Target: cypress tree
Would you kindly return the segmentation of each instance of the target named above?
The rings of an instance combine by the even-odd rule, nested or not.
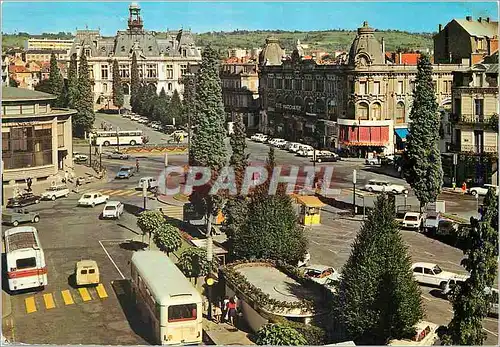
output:
[[[467,233],[464,252],[465,256],[461,264],[469,271],[470,277],[462,284],[456,286],[452,295],[452,299],[454,315],[448,327],[447,336],[443,339],[447,344],[460,345],[482,345],[486,338],[486,334],[483,330],[482,322],[487,315],[492,297],[492,293],[486,290],[494,285],[498,269],[498,200],[493,189],[490,189],[484,200],[484,209],[481,220],[471,218],[471,224]]]
[[[64,107],[64,80],[61,74],[60,70],[58,66],[56,57],[54,53],[52,53],[50,59],[50,69],[48,82],[49,84],[49,93],[57,96],[58,97],[54,105],[56,107]]]
[[[131,71],[131,84],[130,89],[131,97],[130,102],[132,107],[132,111],[136,113],[140,113],[139,110],[140,106],[137,101],[138,95],[140,93],[141,81],[139,75],[139,73],[137,59],[135,52],[132,54]]]
[[[71,58],[68,71],[67,86],[67,103],[68,107],[74,109],[76,106],[76,102],[78,91],[78,82],[77,63],[76,54],[72,54]]]
[[[413,97],[413,102],[410,114],[411,123],[410,123],[406,149],[404,156],[404,173],[406,181],[410,184],[419,200],[421,209],[429,203],[435,201],[441,190],[443,179],[443,173],[441,163],[441,157],[439,149],[439,138],[440,119],[439,117],[432,78],[432,66],[427,55],[422,55],[418,63],[418,69],[416,79],[416,88]]]
[[[117,108],[118,106],[118,112],[120,115],[120,111],[124,104],[124,96],[123,89],[121,84],[121,80],[119,72],[119,68],[118,61],[114,59],[113,66],[113,83],[112,87],[113,99],[113,103]]]
[[[389,339],[400,339],[414,334],[413,327],[423,316],[419,287],[413,277],[411,266],[411,260],[403,241],[395,218],[393,197],[388,198],[385,194],[378,197],[373,210],[364,223],[353,244],[350,256],[343,268],[336,305],[336,315],[351,339],[362,344],[386,344]]]
[[[162,88],[154,106],[153,114],[155,119],[156,120],[160,122],[163,126],[170,124],[171,124],[171,120],[168,116],[167,109],[170,99],[168,95],[166,93],[164,88],[162,86]]]
[[[133,108],[133,111],[139,114],[144,116],[145,107],[144,106],[145,102],[147,99],[147,87],[145,84],[141,83],[136,94],[136,97],[134,98],[135,110]]]
[[[87,60],[83,50],[79,62],[77,91],[75,105],[77,112],[73,119],[73,125],[75,134],[82,136],[84,132],[88,132],[92,129],[95,119],[93,104],[93,95]]]
[[[182,118],[182,103],[178,92],[177,89],[175,89],[170,100],[169,105],[168,103],[167,113],[170,119],[175,119],[175,124],[178,125],[185,125]]]
[[[150,119],[152,119],[153,110],[158,96],[156,92],[156,87],[152,84],[148,85],[144,85],[145,91],[144,95],[143,93],[144,98],[142,100],[140,108],[141,112],[141,116],[142,115]]]
[[[217,176],[221,168],[225,166],[227,161],[226,146],[224,142],[225,136],[225,115],[219,71],[219,60],[216,52],[208,45],[203,52],[201,65],[197,80],[195,104],[196,114],[195,118],[196,122],[196,128],[195,133],[191,141],[192,159],[193,165],[207,167],[211,169],[214,176]],[[207,234],[211,236],[211,221],[213,217],[217,216],[223,205],[223,200],[221,196],[209,194],[209,190],[205,187],[198,190],[191,196],[191,200],[199,211],[205,213],[208,221],[207,226]]]

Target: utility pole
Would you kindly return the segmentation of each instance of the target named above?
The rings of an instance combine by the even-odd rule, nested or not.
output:
[[[354,216],[355,216],[357,212],[356,201],[356,172],[357,174],[356,170],[353,170],[353,176],[352,180],[353,186],[353,208]]]
[[[90,134],[90,133],[88,134],[89,140],[89,165],[92,169],[92,138]]]
[[[102,171],[102,142],[99,146],[99,167],[101,173]]]
[[[117,151],[119,151],[119,129],[117,125],[116,130],[117,146]]]
[[[3,184],[4,170],[4,162],[2,159],[1,174],[2,178],[2,182]],[[3,206],[5,202],[4,197],[4,187],[2,183],[2,206]]]

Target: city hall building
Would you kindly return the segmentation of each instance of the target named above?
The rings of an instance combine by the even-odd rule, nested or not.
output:
[[[72,148],[72,117],[77,110],[65,109],[51,109],[51,102],[57,98],[53,95],[27,89],[8,87],[2,87],[2,174],[4,189],[7,185],[24,184],[26,178],[31,177],[34,182],[50,180],[58,174],[59,170],[65,170],[73,167]]]
[[[119,66],[119,73],[125,97],[125,105],[129,105],[130,95],[130,85],[132,54],[136,54],[139,71],[139,75],[143,82],[156,87],[158,94],[163,87],[169,96],[177,89],[181,96],[183,91],[182,76],[189,72],[189,65],[198,64],[201,60],[200,48],[195,47],[193,35],[188,31],[179,30],[176,34],[169,33],[161,36],[155,32],[145,30],[140,8],[138,4],[132,3],[129,8],[128,28],[122,31],[118,31],[115,37],[103,37],[98,30],[78,30],[67,60],[68,65],[72,55],[76,54],[79,58],[82,52],[87,58],[89,66],[91,80],[93,81],[94,103],[96,109],[112,107],[113,62],[117,59]]]

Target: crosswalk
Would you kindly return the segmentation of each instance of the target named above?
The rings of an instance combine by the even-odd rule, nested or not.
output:
[[[168,217],[175,219],[182,220],[180,221],[184,220],[183,206],[165,205],[165,207],[162,207],[163,214]]]
[[[82,194],[92,192],[100,192],[101,194],[106,195],[118,197],[143,197],[143,193],[142,190],[128,189],[80,189],[78,194]],[[148,191],[146,196],[149,198],[153,198],[154,197],[154,193]]]
[[[42,295],[32,295],[24,299],[26,313],[30,314],[39,311],[45,311],[57,308],[62,307],[88,302],[94,300],[104,299],[108,298],[107,291],[102,283],[95,287],[82,287],[77,290],[71,290],[67,289],[52,293],[46,293]]]

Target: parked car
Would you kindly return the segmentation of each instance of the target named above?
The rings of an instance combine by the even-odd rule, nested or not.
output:
[[[297,143],[290,143],[292,144],[288,147],[288,151],[293,153],[297,153],[297,151],[301,148],[299,147],[303,144]]]
[[[43,194],[42,192],[41,198],[45,200],[56,200],[56,198],[67,197],[69,197],[68,196],[70,192],[69,188],[65,185],[57,185],[47,188],[46,190]]]
[[[286,146],[289,142],[285,140],[281,142],[278,142],[275,146],[280,149],[285,149]]]
[[[11,225],[15,227],[19,225],[19,223],[23,223],[27,222],[38,223],[40,219],[39,213],[35,212],[31,212],[25,209],[19,209],[12,211],[2,211],[2,223],[9,225]]]
[[[255,138],[255,141],[257,142],[266,143],[264,142],[268,141],[269,137],[268,135],[260,135],[260,136]]]
[[[440,222],[441,216],[439,212],[435,212],[431,211],[426,214],[424,224],[424,231],[428,233],[432,234],[436,232]]]
[[[319,152],[319,151],[314,149],[312,146],[303,146],[297,151],[297,155],[304,157],[311,157],[311,159],[314,155],[314,150],[316,153],[317,156]]]
[[[38,204],[41,200],[41,196],[36,195],[30,192],[25,192],[27,193],[23,193],[18,196],[13,198],[9,198],[6,207],[8,208],[23,207],[35,204]]]
[[[499,194],[499,187],[495,185],[489,184],[485,184],[481,187],[472,187],[468,189],[468,193],[474,196],[478,195],[480,196],[484,196],[489,192],[487,191],[491,188],[495,189],[494,190],[497,197]]]
[[[411,339],[394,340],[390,340],[388,344],[390,346],[431,346],[435,344],[439,337],[437,331],[439,327],[437,324],[430,322],[425,321],[421,321],[415,325],[415,335],[411,337]]]
[[[90,192],[88,193],[84,193],[80,199],[78,201],[78,206],[89,206],[93,207],[100,204],[105,203],[109,200],[109,196],[107,195],[103,195],[102,193],[98,192]]]
[[[380,159],[380,163],[383,167],[384,166],[394,165],[395,161],[395,156],[393,155],[388,155],[386,156],[382,156]]]
[[[188,132],[187,132],[184,130],[176,130],[174,131],[169,135],[173,137],[177,135],[177,136],[181,136],[184,137],[184,138],[189,136]]]
[[[114,151],[107,154],[107,156],[108,159],[119,159],[123,160],[128,159],[130,158],[129,154],[124,153],[120,151]]]
[[[78,163],[85,162],[88,160],[88,156],[87,155],[74,152],[73,155],[73,160]]]
[[[335,162],[341,160],[340,156],[334,152],[328,151],[322,150],[324,151],[319,151],[316,156],[316,162],[320,163],[323,162]]]
[[[365,186],[365,190],[369,191],[370,192],[384,192],[396,194],[406,194],[408,193],[408,189],[401,185],[391,183],[387,181],[378,180],[374,179],[372,179],[368,181],[368,182]]]
[[[120,168],[116,176],[116,178],[121,179],[128,179],[133,176],[134,176],[134,168],[130,166],[124,166]]]
[[[450,278],[441,289],[441,295],[449,299],[450,296],[453,290],[457,284],[462,283],[466,280],[462,278]]]
[[[454,221],[447,219],[442,219],[438,221],[438,226],[435,233],[436,236],[449,237],[456,237],[458,233],[459,227],[460,224]]]
[[[376,165],[380,164],[380,159],[377,157],[371,157],[373,158],[368,158],[365,160],[365,164],[368,165]]]
[[[412,269],[414,277],[416,281],[422,284],[433,286],[439,286],[442,290],[448,281],[448,280],[453,279],[459,279],[465,280],[468,276],[461,275],[451,272],[442,270],[437,264],[423,262],[419,262],[412,264]]]
[[[119,219],[122,214],[123,214],[124,210],[124,206],[121,202],[117,201],[108,201],[105,206],[102,213],[102,217],[105,218],[112,218]]]
[[[158,182],[156,178],[154,177],[141,177],[139,181],[136,188],[138,189],[142,189],[144,184],[146,184],[148,188],[148,190],[153,188],[157,188],[158,186]]]
[[[307,277],[316,282],[324,285],[328,279],[337,280],[340,278],[340,274],[332,267],[328,266],[315,264],[316,265],[309,265],[304,268],[304,276]]]
[[[253,135],[249,138],[253,141],[258,141],[259,138],[265,135],[261,133],[257,133]]]
[[[424,222],[423,221],[423,216],[421,213],[417,212],[406,212],[402,222],[402,227],[408,229],[418,230],[422,228]]]

